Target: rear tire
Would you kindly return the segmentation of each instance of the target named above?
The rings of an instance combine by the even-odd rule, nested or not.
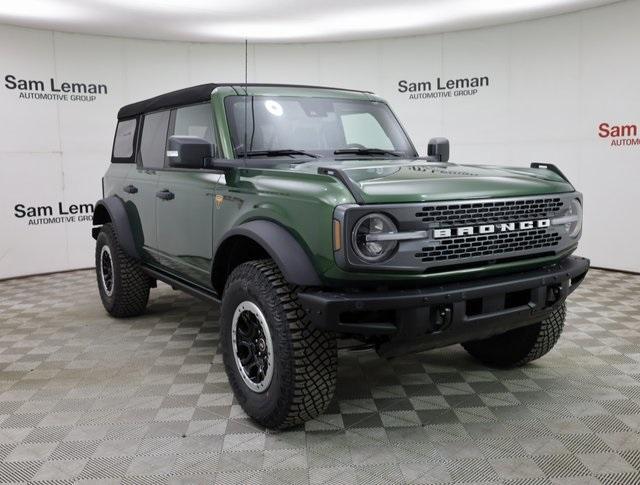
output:
[[[566,314],[566,306],[563,301],[552,313],[548,318],[542,321],[528,326],[515,329],[486,339],[463,343],[462,345],[473,357],[486,364],[499,367],[514,367],[524,365],[543,356],[551,350],[558,340],[563,330]]]
[[[224,365],[235,396],[246,413],[260,424],[272,429],[282,429],[294,426],[316,417],[325,411],[334,395],[337,370],[337,342],[334,334],[320,331],[311,327],[304,311],[298,303],[295,288],[288,284],[275,263],[269,259],[246,262],[236,267],[229,277],[224,290],[221,314],[221,339]]]
[[[96,252],[95,256],[97,281],[101,299],[104,307],[110,315],[120,318],[137,316],[145,312],[148,300],[151,284],[150,278],[144,273],[138,261],[128,256],[118,243],[117,235],[111,223],[103,224],[96,242]]]

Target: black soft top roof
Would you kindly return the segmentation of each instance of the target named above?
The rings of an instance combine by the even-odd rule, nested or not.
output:
[[[222,86],[245,86],[243,83],[207,83],[178,90],[163,94],[144,100],[124,106],[118,111],[118,119],[130,118],[145,113],[168,108],[207,101],[210,99],[212,91],[217,87]],[[335,88],[317,86],[278,84],[270,84],[248,83],[246,86],[284,87],[316,88],[325,89],[332,89],[345,91],[364,92],[349,89]]]
[[[166,108],[206,101],[210,99],[212,91],[219,85],[208,83],[182,89],[159,95],[155,97],[144,100],[124,106],[118,111],[118,119],[128,118],[136,116],[140,114]]]

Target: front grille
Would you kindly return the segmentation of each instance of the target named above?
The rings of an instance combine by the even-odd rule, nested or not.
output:
[[[550,248],[558,245],[562,237],[555,231],[548,233],[546,229],[535,229],[535,230],[486,235],[471,236],[442,240],[436,248],[423,248],[423,251],[415,255],[424,262],[443,261],[494,255],[499,256],[534,249]]]
[[[446,262],[448,264],[473,260],[501,259],[525,253],[541,253],[555,250],[563,238],[554,225],[550,227],[463,236],[455,236],[440,240],[432,240],[414,256],[424,263]],[[500,200],[462,203],[439,203],[422,207],[414,215],[428,228],[453,228],[464,226],[474,226],[537,220],[556,217],[562,214],[565,203],[565,198],[556,197]]]
[[[578,242],[576,238],[570,236],[564,225],[558,225],[556,220],[565,216],[571,207],[572,201],[581,197],[577,191],[553,194],[467,200],[454,199],[439,201],[415,203],[349,205],[338,206],[333,217],[343,222],[345,234],[351,234],[357,221],[366,214],[377,212],[388,214],[395,222],[400,232],[426,232],[424,238],[400,241],[388,259],[374,265],[360,259],[348,243],[342,251],[336,251],[336,260],[342,268],[369,270],[373,269],[423,272],[436,272],[448,269],[452,271],[489,265],[499,262],[508,262],[553,255],[569,252]]]
[[[445,227],[487,224],[506,222],[515,222],[524,220],[539,219],[556,215],[560,212],[564,204],[563,200],[559,198],[538,198],[536,199],[495,201],[472,203],[463,203],[426,206],[416,213],[416,216],[426,223],[432,223],[436,222]]]

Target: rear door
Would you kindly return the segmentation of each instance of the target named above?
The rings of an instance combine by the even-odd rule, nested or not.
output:
[[[157,200],[157,229],[159,254],[165,266],[173,272],[190,280],[206,286],[210,286],[210,274],[212,258],[212,237],[215,187],[221,175],[208,170],[168,167],[168,161],[164,171],[159,172],[157,192],[167,194],[168,198]],[[205,139],[214,145],[213,153],[215,153],[215,133],[211,105],[206,103],[177,108],[172,111],[168,135],[193,136]]]
[[[132,193],[127,186],[127,180],[130,174],[135,168],[135,145],[138,123],[137,118],[129,118],[131,119],[119,120],[116,129],[112,152],[111,163],[103,180],[103,189],[105,197],[115,195],[121,198],[125,203],[131,201],[130,206],[135,206],[136,201],[135,194]]]
[[[158,169],[163,169],[166,138],[170,115],[170,110],[166,110],[145,114],[142,118],[142,130],[139,140],[139,147],[137,155],[137,169],[130,173],[126,190],[133,192],[135,197],[140,219],[139,226],[142,232],[141,236],[146,258],[156,260],[155,254],[157,247],[156,197],[158,181]]]
[[[131,177],[136,171],[135,161],[136,157],[136,142],[139,131],[139,122],[138,117],[127,119],[119,120],[116,129],[113,146],[110,166],[103,180],[103,190],[105,198],[114,195],[120,198],[124,203],[134,240],[138,248],[142,247],[142,230],[140,226],[140,217],[139,213],[141,205],[139,196],[130,181]]]

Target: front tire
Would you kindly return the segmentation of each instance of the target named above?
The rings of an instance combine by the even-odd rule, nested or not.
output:
[[[246,413],[260,424],[272,429],[282,429],[294,426],[316,417],[325,411],[334,394],[337,370],[337,343],[335,335],[312,328],[303,309],[298,304],[296,290],[287,283],[273,260],[258,260],[240,264],[231,274],[225,287],[221,313],[221,337],[224,365],[235,396]]]
[[[111,223],[103,224],[97,238],[95,259],[97,280],[100,296],[104,307],[110,315],[120,318],[137,316],[145,312],[148,300],[151,284],[149,277],[144,273],[139,263],[127,255],[119,244],[116,233]]]
[[[543,356],[551,350],[558,340],[563,329],[566,315],[566,305],[564,302],[556,307],[548,318],[540,322],[527,326],[519,328],[485,339],[463,343],[462,345],[473,357],[486,364],[499,367],[515,367],[524,365]]]

